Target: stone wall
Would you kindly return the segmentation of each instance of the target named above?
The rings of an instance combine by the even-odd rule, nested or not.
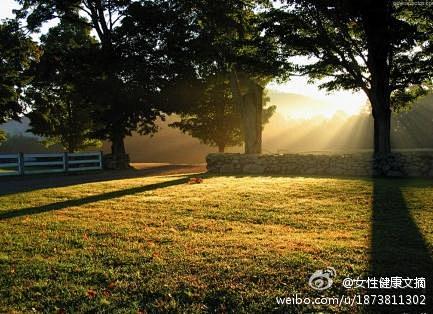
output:
[[[414,177],[433,177],[433,152],[406,152],[404,153],[396,153],[390,154],[385,157],[375,157],[370,153],[365,153],[338,155],[292,154],[271,154],[253,155],[220,153],[210,154],[206,157],[208,171],[211,173],[224,174],[273,174],[306,175],[326,175],[359,176],[384,176],[403,177],[407,176]]]

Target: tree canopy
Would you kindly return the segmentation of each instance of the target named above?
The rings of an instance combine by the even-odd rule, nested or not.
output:
[[[98,48],[95,41],[90,35],[90,28],[83,23],[72,23],[68,20],[61,20],[60,24],[50,29],[47,35],[43,35],[41,39],[41,46],[43,53],[39,63],[32,68],[34,77],[26,92],[27,101],[31,104],[32,110],[28,115],[31,121],[31,131],[35,134],[44,136],[49,144],[60,144],[70,153],[96,144],[95,135],[96,122],[94,109],[85,92],[88,88],[89,68],[93,67],[93,61]]]
[[[287,70],[289,63],[281,59],[278,49],[273,38],[262,36],[261,17],[261,11],[270,7],[271,1],[227,1],[223,2],[202,0],[203,1],[180,1],[186,17],[189,22],[187,24],[192,35],[186,45],[185,50],[192,51],[191,58],[196,70],[196,77],[201,83],[206,85],[207,78],[224,76],[229,79],[232,99],[237,111],[240,115],[243,139],[245,143],[245,153],[259,153],[261,149],[261,141],[263,97],[263,89],[270,80],[288,74]]]
[[[197,102],[190,105],[188,112],[184,111],[179,122],[171,123],[171,126],[178,128],[183,132],[199,139],[202,143],[218,147],[218,152],[224,152],[226,147],[239,146],[243,144],[244,140],[240,113],[233,99],[228,75],[219,75],[211,80],[204,87],[201,97],[195,100]],[[262,124],[267,123],[277,107],[271,106],[263,109],[262,120]]]
[[[57,17],[75,24],[83,24],[89,27],[97,34],[98,48],[88,72],[87,81],[87,88],[80,90],[86,97],[91,105],[97,119],[95,134],[99,139],[112,141],[112,154],[124,167],[125,153],[124,138],[134,131],[144,134],[154,133],[157,129],[154,121],[163,115],[155,100],[161,88],[159,84],[162,78],[171,77],[165,68],[166,62],[160,48],[163,38],[160,33],[162,26],[166,21],[158,15],[162,10],[157,11],[161,6],[154,1],[144,1],[140,2],[126,1],[106,1],[102,0],[92,1],[78,1],[22,0],[22,8],[19,13],[20,18],[26,18],[29,30],[37,30],[43,22]]]
[[[376,153],[385,154],[390,152],[391,113],[410,104],[430,88],[433,70],[433,57],[431,11],[422,7],[413,7],[386,0],[351,1],[347,0],[285,0],[279,8],[274,7],[271,0],[232,0],[224,1],[202,0],[18,0],[22,7],[17,12],[18,21],[26,20],[28,31],[38,32],[44,22],[58,18],[62,23],[42,39],[43,57],[33,73],[27,69],[39,56],[39,50],[23,33],[18,22],[6,21],[0,30],[2,55],[14,59],[2,62],[0,122],[12,118],[18,118],[24,111],[22,99],[24,88],[35,110],[31,115],[35,132],[60,138],[80,138],[77,143],[66,145],[74,149],[92,138],[112,141],[112,155],[121,163],[125,160],[124,138],[132,133],[151,134],[157,131],[156,121],[167,114],[178,113],[183,119],[174,125],[207,143],[221,147],[239,144],[242,137],[246,153],[260,153],[262,125],[270,111],[264,111],[264,87],[273,79],[285,80],[292,74],[307,75],[311,81],[320,81],[320,87],[330,91],[344,89],[363,91],[369,99],[374,119],[374,148]],[[68,134],[71,125],[77,125],[72,134]],[[32,74],[36,80],[29,84]]]
[[[25,109],[25,105],[22,99],[24,89],[31,79],[31,75],[29,75],[28,70],[32,63],[37,61],[39,57],[39,50],[37,46],[22,30],[18,22],[11,20],[5,20],[0,25],[0,57],[1,61],[0,66],[0,123],[4,122],[10,119],[18,120]]]
[[[432,55],[427,53],[426,46],[431,47],[429,35],[416,18],[410,14],[410,8],[403,6],[393,6],[393,1],[381,0],[356,2],[344,0],[337,1],[323,0],[316,1],[304,0],[288,1],[284,7],[272,11],[269,25],[266,30],[268,36],[278,39],[279,44],[287,56],[305,56],[308,61],[297,66],[297,73],[309,75],[311,80],[326,79],[319,87],[330,91],[340,89],[363,90],[370,101],[375,122],[375,153],[386,153],[390,152],[390,117],[392,108],[397,108],[412,101],[425,92],[425,81],[432,78]]]

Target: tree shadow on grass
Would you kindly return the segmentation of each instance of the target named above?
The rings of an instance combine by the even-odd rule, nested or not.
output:
[[[109,181],[161,175],[180,174],[197,173],[201,173],[205,171],[204,166],[199,165],[167,164],[158,165],[135,169],[133,168],[121,170],[108,170],[89,172],[66,173],[46,174],[40,174],[21,176],[12,176],[0,177],[0,196],[18,193],[33,191],[42,189],[64,187],[81,184]],[[139,166],[148,164],[138,164]]]
[[[396,300],[397,304],[392,305],[393,301],[391,297],[391,305],[371,305],[366,308],[371,312],[423,312],[427,313],[433,308],[432,299],[433,289],[433,265],[432,252],[418,227],[402,194],[401,187],[411,183],[405,180],[373,179],[373,186],[371,258],[371,276],[377,278],[383,277],[388,278],[399,276],[403,278],[426,278],[426,289],[368,289],[369,294],[403,295],[403,301],[398,296]],[[412,299],[412,304],[419,300],[413,295],[426,295],[425,306],[400,304],[409,302],[405,299]],[[416,285],[412,282],[412,286]]]
[[[46,212],[60,210],[70,207],[79,206],[100,201],[123,197],[124,196],[140,193],[147,191],[159,189],[176,185],[187,183],[191,176],[187,176],[179,179],[137,187],[100,194],[77,199],[70,200],[44,205],[3,212],[0,212],[0,221],[12,218],[20,217],[29,215],[33,215]]]

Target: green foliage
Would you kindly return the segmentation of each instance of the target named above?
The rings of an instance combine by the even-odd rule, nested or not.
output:
[[[98,148],[102,147],[102,141],[95,139],[89,139],[83,138],[85,139],[78,138],[78,140],[74,138],[74,143],[69,139],[77,135],[73,134],[68,138],[62,135],[57,137],[51,136],[42,140],[41,142],[46,148],[50,148],[54,146],[61,145],[66,151],[73,152],[83,150],[90,147],[94,148]],[[80,142],[76,144],[79,140]]]
[[[393,108],[393,110],[397,112],[406,110],[410,110],[413,106],[416,100],[417,100],[423,96],[426,96],[431,88],[430,86],[427,90],[426,85],[422,86],[418,85],[412,85],[403,90],[396,90],[393,94],[391,99]]]
[[[262,36],[260,23],[261,19],[260,11],[269,6],[270,1],[202,1],[179,1],[180,9],[180,15],[186,21],[184,30],[187,34],[183,50],[184,54],[183,59],[190,60],[195,71],[190,79],[186,78],[179,83],[177,98],[173,97],[177,105],[175,111],[183,114],[182,121],[175,125],[184,131],[198,137],[205,143],[219,146],[221,151],[226,144],[233,145],[238,145],[245,141],[245,151],[251,151],[251,143],[261,143],[259,133],[261,129],[260,120],[250,116],[261,113],[255,110],[262,104],[254,103],[262,96],[254,97],[254,93],[261,93],[265,85],[272,79],[286,73],[287,62],[282,62],[273,38]],[[219,106],[209,105],[211,101],[201,99],[202,104],[197,107],[193,115],[190,114],[192,104],[184,98],[204,98],[196,93],[196,87],[213,90],[213,101],[219,102]],[[211,88],[208,81],[218,77],[224,77],[226,87]],[[239,88],[230,83],[233,71],[239,79]],[[189,94],[185,96],[185,88]],[[222,93],[219,97],[216,93]],[[223,100],[225,96],[228,100]]]
[[[154,57],[151,62],[135,63],[136,51],[131,50],[126,29],[129,24],[121,22],[129,14],[127,10],[132,1],[85,1],[73,0],[60,2],[52,0],[21,0],[22,7],[17,16],[27,19],[29,29],[37,31],[40,25],[45,21],[58,17],[76,26],[82,25],[91,28],[97,35],[98,43],[93,55],[84,60],[84,69],[82,64],[77,64],[80,73],[86,72],[86,86],[82,86],[80,92],[87,101],[92,109],[94,122],[94,135],[98,138],[103,140],[107,139],[113,142],[113,154],[117,156],[125,154],[123,139],[134,131],[144,134],[154,133],[157,129],[155,122],[156,118],[161,116],[160,110],[155,108],[153,99],[155,93],[154,80],[150,77],[146,77],[146,80],[140,81],[131,73],[133,69],[142,72],[147,65],[150,70],[154,68],[155,64],[163,64],[162,58],[156,63]],[[146,43],[150,36],[146,33],[141,33],[144,37],[139,38]],[[149,50],[148,48],[141,60],[146,60]],[[149,43],[155,49],[155,42],[149,39]],[[143,20],[152,23],[156,20],[152,18]],[[162,76],[165,72],[158,68],[157,72]],[[126,26],[121,29],[121,25]]]
[[[159,95],[165,81],[170,79],[174,75],[170,63],[167,59],[166,35],[171,33],[168,14],[159,2],[145,1],[141,3],[137,2],[124,7],[123,12],[117,12],[123,23],[110,31],[110,43],[108,44],[101,39],[101,50],[99,56],[98,72],[93,79],[90,96],[98,111],[98,116],[101,122],[98,131],[99,137],[103,139],[111,139],[114,134],[120,132],[122,136],[129,135],[134,131],[144,135],[155,133],[158,129],[155,123],[157,118],[164,118],[159,101]]]
[[[431,48],[430,37],[424,26],[428,20],[425,14],[414,15],[411,6],[392,6],[392,2],[380,1],[338,1],[322,0],[318,1],[302,0],[290,0],[280,9],[275,9],[270,12],[266,28],[268,36],[276,38],[288,58],[301,55],[309,58],[308,64],[297,65],[297,72],[309,75],[312,82],[323,78],[326,81],[319,86],[330,91],[340,89],[363,90],[371,100],[377,97],[376,90],[380,84],[384,86],[385,97],[391,98],[391,106],[396,108],[402,106],[405,101],[411,102],[416,97],[422,94],[421,90],[427,87],[423,84],[433,76],[433,54],[429,54],[423,47]]]
[[[7,20],[0,23],[0,54],[1,58],[0,67],[0,123],[4,122],[9,119],[14,119],[18,120],[20,116],[24,111],[25,107],[22,101],[22,92],[31,79],[31,77],[27,71],[33,62],[37,61],[39,57],[39,51],[37,47],[26,35],[22,30],[18,22],[10,20]]]
[[[269,13],[270,18],[266,31],[267,36],[277,39],[287,57],[303,56],[309,59],[295,69],[298,73],[309,76],[311,81],[324,79],[320,87],[330,91],[340,89],[363,90],[371,103],[374,120],[374,151],[378,154],[387,154],[391,152],[390,126],[392,109],[397,110],[423,93],[421,90],[426,88],[425,83],[431,81],[433,74],[433,55],[431,51],[431,34],[424,28],[428,17],[424,14],[416,16],[410,14],[412,6],[398,5],[393,1],[383,0],[349,1],[315,0],[286,0],[286,5]]]
[[[85,60],[89,67],[87,74],[87,87],[83,86],[80,91],[89,104],[93,113],[95,134],[99,139],[108,139],[118,143],[112,148],[122,150],[122,145],[118,142],[125,136],[137,131],[142,134],[150,134],[157,131],[155,119],[163,116],[162,112],[188,112],[189,101],[182,103],[177,99],[169,96],[169,92],[180,82],[188,82],[192,84],[196,80],[229,72],[234,65],[240,71],[245,71],[249,76],[263,85],[273,77],[283,73],[282,68],[283,63],[278,58],[275,42],[261,35],[258,9],[269,6],[269,1],[219,2],[205,0],[197,1],[180,0],[176,1],[86,1],[72,0],[59,2],[51,0],[21,0],[22,7],[18,12],[18,17],[26,19],[29,29],[37,31],[43,22],[57,17],[74,25],[86,25],[95,31],[99,40],[93,60]],[[77,72],[83,74],[83,70],[78,68]]]
[[[219,151],[223,152],[226,147],[239,146],[243,144],[244,138],[242,129],[241,116],[233,99],[228,79],[220,78],[207,85],[197,103],[190,106],[189,112],[181,115],[181,120],[170,125],[177,128],[183,132],[199,139],[202,143],[218,147]],[[262,123],[266,124],[275,111],[276,106],[272,106],[263,109],[262,119]]]
[[[90,36],[90,29],[83,24],[73,24],[63,19],[58,26],[50,29],[49,33],[41,38],[44,53],[41,58],[40,62],[34,69],[34,79],[26,93],[28,101],[32,106],[32,110],[28,115],[31,121],[31,132],[46,137],[46,145],[60,144],[70,153],[97,144],[93,130],[95,125],[92,118],[94,110],[84,91],[88,88],[88,73],[85,69],[91,67],[94,52],[97,48],[95,42]]]
[[[227,81],[221,80],[219,82],[215,82],[206,87],[197,104],[191,106],[188,114],[182,114],[179,122],[172,123],[170,126],[178,128],[183,132],[189,134],[194,137],[199,139],[202,143],[218,147],[219,151],[223,152],[226,147],[242,145],[243,141],[241,130],[241,118],[236,108],[231,96],[230,87]]]
[[[265,86],[267,82],[273,78],[286,75],[291,64],[282,59],[274,38],[264,35],[262,31],[263,10],[270,7],[271,2],[254,0],[242,1],[216,1],[202,0],[193,2],[189,8],[191,22],[195,36],[191,43],[195,53],[193,61],[199,65],[199,69],[207,73],[216,72],[229,73],[235,67],[237,71],[246,73],[248,77],[252,78],[262,86]]]

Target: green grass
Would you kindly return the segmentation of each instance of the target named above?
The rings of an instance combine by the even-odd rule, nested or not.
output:
[[[186,176],[162,176],[100,182],[0,196],[0,313],[56,312],[105,312],[110,313],[165,312],[310,312],[314,311],[337,312],[355,312],[376,310],[368,307],[306,306],[279,306],[275,298],[300,294],[306,297],[352,295],[361,291],[344,289],[340,284],[344,277],[365,277],[372,273],[397,275],[406,273],[412,277],[430,272],[433,236],[433,182],[426,180],[401,180],[336,178],[266,177],[206,177],[202,184],[187,184]],[[315,270],[333,266],[338,271],[333,288],[319,293],[308,286],[308,278]]]

